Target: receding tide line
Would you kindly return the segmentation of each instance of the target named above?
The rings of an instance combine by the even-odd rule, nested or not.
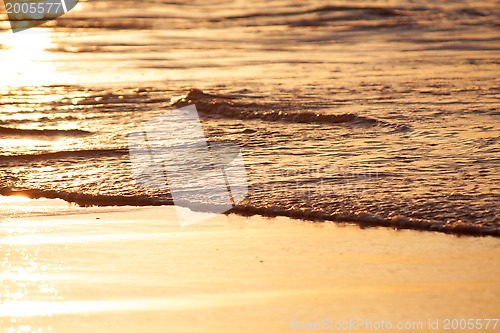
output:
[[[434,231],[458,235],[483,236],[489,236],[500,237],[500,228],[488,227],[466,223],[448,223],[436,221],[427,221],[399,216],[387,218],[365,212],[355,213],[330,213],[318,211],[290,209],[275,207],[259,208],[248,204],[244,205],[240,204],[225,213],[228,214],[233,213],[245,216],[258,215],[270,217],[283,216],[298,219],[313,221],[349,222],[363,227],[386,227],[396,229],[408,229],[424,231]],[[24,196],[33,199],[45,198],[54,199],[60,199],[83,206],[151,206],[174,205],[172,198],[168,196],[157,198],[145,196],[127,196],[99,195],[49,190],[16,190],[6,187],[0,187],[0,195],[9,196]],[[181,201],[181,206],[185,205]]]
[[[274,207],[259,208],[247,205],[239,205],[227,212],[230,213],[236,213],[242,215],[259,215],[271,217],[283,216],[295,219],[299,219],[315,221],[349,222],[354,223],[362,227],[387,227],[397,229],[408,229],[424,231],[436,231],[446,233],[459,235],[482,236],[491,236],[500,237],[500,228],[486,227],[467,223],[447,223],[436,221],[428,221],[420,220],[398,216],[391,218],[386,218],[376,215],[364,212],[358,213],[329,213],[311,210],[285,209]]]
[[[173,201],[170,197],[162,198],[153,198],[146,196],[128,196],[96,195],[81,193],[70,192],[50,190],[39,190],[35,189],[25,190],[14,190],[8,187],[0,187],[0,195],[9,196],[23,196],[32,199],[46,198],[51,199],[60,199],[83,206],[150,206],[173,205]]]

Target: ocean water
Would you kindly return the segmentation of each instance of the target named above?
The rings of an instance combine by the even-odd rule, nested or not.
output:
[[[145,205],[171,205],[169,193],[141,188],[134,180],[129,156],[127,135],[143,122],[188,104],[196,104],[207,140],[235,143],[242,148],[249,188],[247,198],[232,210],[244,214],[283,215],[307,219],[355,222],[363,226],[382,226],[431,230],[465,234],[500,235],[500,78],[500,1],[295,1],[291,0],[249,1],[114,1],[82,1],[68,14],[39,28],[12,34],[5,14],[0,17],[0,195],[60,198],[82,206]],[[14,213],[2,212],[4,219]]]

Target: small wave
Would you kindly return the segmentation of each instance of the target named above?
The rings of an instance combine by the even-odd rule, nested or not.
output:
[[[62,121],[73,121],[80,120],[80,118],[75,116],[69,115],[63,115],[59,116],[40,116],[39,118],[29,119],[30,118],[24,119],[10,119],[0,120],[0,128],[2,127],[13,128],[4,125],[14,126],[26,124],[30,124],[34,122],[41,123],[53,124]],[[1,129],[0,134],[1,136]]]
[[[403,14],[398,12],[396,9],[385,7],[350,6],[330,5],[326,5],[317,7],[309,8],[305,8],[301,10],[293,10],[273,12],[258,12],[246,14],[239,15],[227,16],[223,18],[224,20],[235,19],[242,19],[262,17],[270,17],[279,16],[277,17],[285,16],[300,15],[316,13],[334,12],[357,11],[363,11],[368,14],[380,16],[398,16]],[[214,21],[218,19],[213,19]]]
[[[435,231],[459,235],[484,236],[491,236],[500,237],[500,228],[488,227],[463,222],[447,223],[421,220],[399,216],[387,218],[368,213],[334,213],[332,214],[320,211],[306,210],[283,209],[278,207],[273,207],[259,208],[251,206],[236,206],[230,212],[237,213],[243,215],[259,215],[271,217],[282,216],[298,219],[317,221],[348,222],[357,224],[361,227],[387,227],[397,229],[409,229],[427,231]]]
[[[107,195],[97,195],[81,193],[70,192],[50,190],[28,189],[16,190],[6,187],[0,187],[0,195],[7,196],[23,196],[32,199],[46,198],[51,199],[59,199],[82,206],[148,206],[173,205],[173,202],[171,198],[157,198],[146,196]]]
[[[434,231],[458,235],[487,236],[500,237],[500,228],[482,226],[463,222],[448,223],[425,220],[421,220],[399,216],[385,218],[377,215],[364,212],[356,213],[331,213],[306,209],[287,209],[274,206],[261,208],[246,204],[240,204],[229,210],[226,214],[233,213],[246,216],[259,215],[270,217],[284,216],[296,219],[315,221],[330,221],[340,223],[353,223],[358,225],[362,228],[371,227],[385,227],[397,229],[409,229],[425,231]],[[144,195],[100,195],[50,190],[28,189],[14,189],[7,187],[0,187],[0,195],[7,196],[23,196],[33,199],[45,198],[54,199],[61,199],[84,207],[95,206],[150,206],[173,205],[173,201],[170,196],[156,197]],[[199,204],[203,210],[211,206],[206,204]]]
[[[246,22],[240,24],[253,26],[256,25],[287,25],[291,27],[337,26],[342,25],[346,28],[352,30],[361,30],[385,28],[392,28],[406,26],[412,26],[416,24],[414,17],[419,13],[415,9],[409,8],[400,8],[381,6],[329,5],[312,7],[305,7],[297,9],[283,9],[275,11],[242,13],[242,14],[213,18],[208,21],[213,22],[225,22],[228,20],[236,20]],[[352,24],[348,22],[371,22],[368,24]]]
[[[113,156],[117,156],[128,155],[129,151],[127,148],[118,148],[116,149],[100,149],[82,150],[62,151],[32,154],[8,155],[0,155],[0,162],[23,161],[45,160],[52,159],[56,159],[72,157],[94,157]]]
[[[64,130],[54,129],[23,129],[8,127],[0,126],[0,135],[19,136],[32,137],[34,136],[38,137],[42,136],[46,137],[47,136],[51,137],[58,136],[86,136],[94,134],[88,131],[77,129]]]
[[[321,114],[310,112],[288,112],[281,110],[274,110],[266,105],[254,103],[245,103],[232,101],[233,97],[228,96],[207,94],[197,89],[192,89],[185,95],[171,99],[171,105],[177,107],[183,107],[194,103],[201,114],[220,117],[240,119],[260,119],[268,121],[284,121],[298,123],[322,123],[327,124],[350,123],[357,123],[376,124],[378,120],[349,113],[333,115],[331,114]]]
[[[92,18],[78,17],[73,18],[62,18],[51,22],[51,26],[56,27],[60,27],[76,29],[104,29],[113,30],[136,29],[150,29],[154,26],[150,19],[142,18],[144,19],[130,18],[119,18],[114,20],[110,20],[110,18],[102,19]]]

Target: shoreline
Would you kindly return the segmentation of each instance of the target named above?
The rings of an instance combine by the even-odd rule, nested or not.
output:
[[[379,227],[400,230],[428,231],[463,236],[486,237],[484,236],[500,237],[500,228],[487,227],[470,224],[461,224],[457,223],[449,224],[441,222],[420,220],[398,216],[391,218],[385,218],[368,213],[347,213],[331,214],[309,210],[289,210],[273,207],[269,209],[239,205],[224,214],[234,213],[243,216],[250,216],[259,215],[265,217],[284,217],[309,221],[323,222],[352,223],[362,228]],[[56,191],[32,190],[15,190],[0,188],[0,197],[21,196],[36,200],[41,198],[63,200],[69,204],[75,204],[81,207],[119,207],[123,206],[140,207],[174,206],[172,199],[158,200],[149,198],[122,196],[93,195],[68,192],[64,193]],[[96,201],[101,202],[96,205]]]

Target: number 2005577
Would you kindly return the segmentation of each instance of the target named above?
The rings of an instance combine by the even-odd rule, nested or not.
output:
[[[472,329],[479,330],[492,329],[494,330],[497,326],[499,319],[443,319],[443,329],[448,330],[468,330]]]
[[[28,14],[35,14],[54,13],[58,13],[62,6],[61,2],[42,2],[38,3],[6,3],[5,5],[7,14],[21,14],[19,13]]]

